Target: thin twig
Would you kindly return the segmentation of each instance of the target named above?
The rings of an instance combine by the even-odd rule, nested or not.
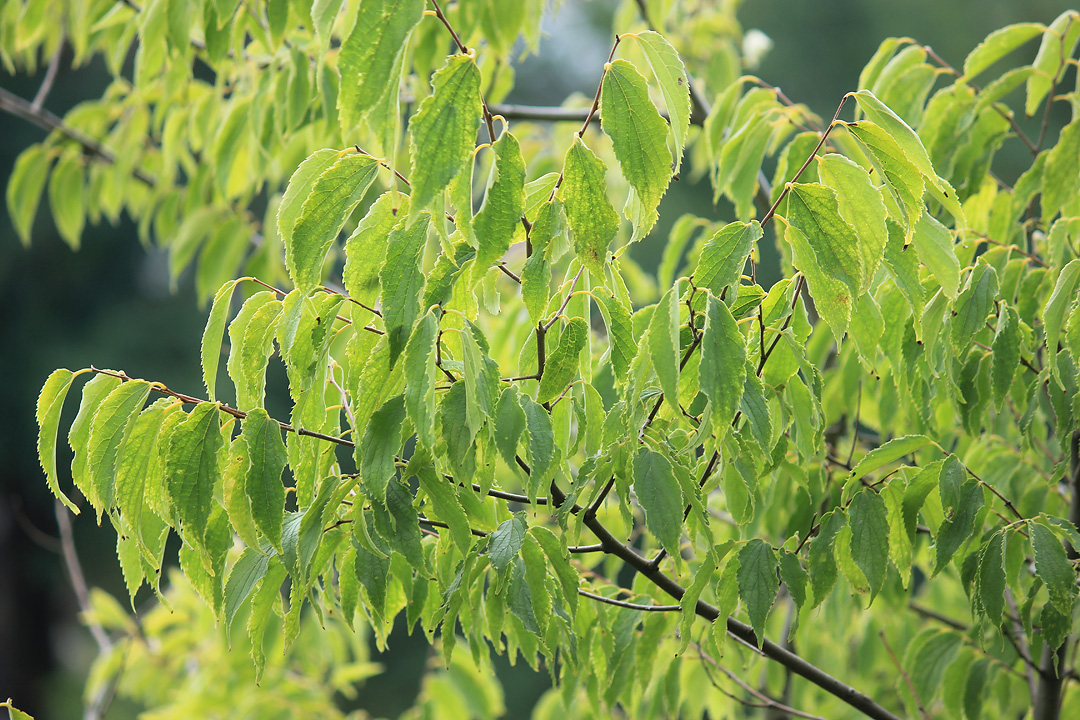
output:
[[[745,691],[762,702],[753,703],[728,695],[742,704],[753,707],[763,707],[775,709],[785,713],[810,720],[827,720],[826,718],[801,711],[774,700],[763,693],[755,689],[706,653],[699,643],[693,642],[700,658],[717,670],[721,672]]]
[[[579,588],[578,593],[583,596],[607,604],[627,609],[649,612],[676,612],[681,609],[679,605],[647,605],[623,601],[590,592]]]
[[[54,85],[57,76],[61,58],[65,45],[65,37],[62,35],[55,51],[50,59],[45,76],[30,106],[33,112],[40,112]]]
[[[928,719],[928,713],[908,674],[903,668],[893,651],[887,639],[883,630],[878,633],[890,657],[896,668],[903,678],[915,700],[920,712],[924,719]]]

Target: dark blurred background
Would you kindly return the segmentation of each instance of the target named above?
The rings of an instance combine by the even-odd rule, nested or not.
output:
[[[40,718],[79,716],[82,684],[96,648],[76,618],[77,607],[59,554],[53,502],[36,459],[35,399],[44,380],[54,368],[112,367],[195,394],[201,389],[198,352],[205,312],[197,307],[190,276],[183,278],[176,293],[170,292],[165,256],[140,244],[132,225],[87,227],[79,252],[71,252],[57,235],[43,197],[30,249],[21,247],[3,206],[0,210],[0,556],[0,698],[15,697],[19,706]],[[833,0],[826,2],[755,0],[739,11],[744,29],[760,28],[775,44],[755,73],[828,118],[844,93],[855,88],[860,70],[886,36],[910,36],[930,46],[955,67],[988,32],[1015,21],[1050,21],[1071,4],[1068,0]],[[554,104],[573,91],[593,94],[608,45],[616,1],[567,0],[556,18],[546,18],[540,57],[521,62],[514,103]],[[416,642],[394,643],[399,652],[380,658],[392,671],[375,683],[381,694],[361,696],[363,704],[373,713],[394,717],[413,701],[425,652]],[[88,582],[125,599],[112,528],[98,528],[90,512],[73,519],[76,542]],[[685,211],[712,218],[728,217],[725,208],[713,208],[707,186],[676,182],[662,204],[659,228],[632,253],[647,271],[654,269],[671,223]],[[100,96],[108,80],[100,62],[74,72],[66,69],[71,57],[66,53],[46,107],[61,116],[78,102]],[[41,130],[13,116],[0,114],[0,187],[5,187],[15,158],[25,147],[44,138]],[[509,717],[522,717],[547,683],[546,676],[500,666],[500,674],[516,688],[507,698]],[[28,100],[35,95],[42,77],[10,76],[0,70],[0,86]],[[68,402],[71,417],[77,403]]]

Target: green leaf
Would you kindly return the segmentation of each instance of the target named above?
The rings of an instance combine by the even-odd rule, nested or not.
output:
[[[1080,37],[1080,21],[1074,8],[1063,12],[1051,23],[1044,34],[1038,51],[1032,66],[1035,71],[1027,80],[1027,94],[1025,104],[1025,113],[1029,118],[1038,111],[1044,98],[1051,91],[1059,73],[1064,72],[1066,67],[1065,62],[1072,54]]]
[[[668,127],[649,97],[647,82],[630,62],[618,59],[606,65],[601,85],[600,113],[603,130],[612,140],[613,150],[623,175],[631,186],[642,206],[643,219],[640,226],[635,222],[635,237],[643,237],[653,226],[657,218],[656,209],[669,184],[673,167],[672,156],[667,144]]]
[[[379,165],[375,158],[350,149],[340,152],[335,162],[319,175],[301,209],[290,236],[284,235],[287,267],[290,277],[301,292],[307,294],[321,282],[324,261],[331,246],[354,208],[361,201],[377,175]]]
[[[365,492],[371,497],[381,503],[385,502],[387,485],[396,474],[395,456],[401,449],[401,433],[406,414],[404,396],[397,395],[384,403],[380,408],[373,413],[364,430],[357,459],[363,480]]]
[[[426,240],[429,219],[426,215],[410,226],[403,218],[394,228],[386,240],[386,260],[378,275],[382,290],[381,301],[383,320],[388,338],[390,365],[394,365],[412,331],[413,325],[421,312],[420,295],[424,283],[421,262]]]
[[[502,391],[495,409],[494,422],[494,429],[496,446],[508,465],[516,467],[515,457],[519,440],[526,428],[526,418],[518,399],[518,392],[515,386],[511,385]]]
[[[899,214],[892,219],[906,227],[912,225],[923,211],[922,197],[925,191],[925,183],[924,176],[913,162],[906,155],[894,137],[888,132],[874,123],[867,120],[844,124],[865,150],[874,168],[885,183]]]
[[[847,479],[844,488],[844,496],[845,500],[851,497],[853,492],[858,486],[858,481],[867,475],[883,467],[923,448],[934,443],[928,437],[921,435],[909,435],[890,440],[866,454],[856,465]]]
[[[65,399],[76,374],[66,369],[59,369],[52,372],[44,384],[37,400],[36,417],[39,428],[37,444],[39,462],[45,473],[49,487],[55,497],[63,502],[65,506],[75,514],[79,514],[79,508],[60,490],[56,464],[56,441],[59,423]]]
[[[78,249],[85,220],[86,202],[84,186],[84,176],[81,153],[71,148],[62,154],[52,171],[48,186],[49,202],[58,231],[62,239],[73,249]]]
[[[788,196],[788,219],[796,232],[786,234],[795,246],[795,263],[806,277],[809,290],[821,315],[825,319],[838,342],[842,339],[849,322],[853,305],[861,290],[861,279],[864,275],[863,261],[858,251],[858,239],[853,228],[840,215],[836,194],[831,188],[818,184],[796,184],[790,185],[791,191]]]
[[[685,505],[681,489],[670,462],[665,455],[642,446],[633,459],[634,491],[645,514],[645,525],[670,555],[678,555],[680,551],[679,543],[683,522],[682,518]]]
[[[9,215],[18,236],[24,247],[29,247],[33,224],[42,192],[49,174],[51,163],[47,149],[42,144],[34,144],[23,151],[16,160],[6,190],[6,198]]]
[[[343,137],[349,137],[359,123],[378,103],[383,96],[390,92],[397,93],[400,79],[393,73],[399,57],[405,51],[409,35],[423,17],[424,0],[366,0],[361,5],[351,32],[341,45],[337,68],[341,76],[341,85],[337,103]]]
[[[325,148],[312,153],[299,165],[290,178],[284,194],[279,204],[276,217],[279,235],[285,244],[291,244],[293,230],[304,203],[309,196],[317,179],[340,158],[340,152],[329,148]]]
[[[180,422],[174,425],[164,441],[166,490],[181,533],[185,540],[198,549],[202,548],[207,533],[215,486],[220,475],[219,457],[225,441],[220,431],[219,409],[216,403],[200,403]]]
[[[409,214],[410,220],[429,207],[434,200],[462,170],[471,159],[475,144],[476,130],[481,113],[480,88],[482,77],[472,57],[456,55],[447,59],[446,64],[436,72],[433,78],[433,94],[424,99],[409,125],[410,144],[412,161],[411,172],[412,194]]]
[[[958,294],[960,279],[960,264],[955,251],[953,233],[925,211],[914,226],[913,244],[919,259],[936,279],[948,297],[955,300]]]
[[[486,339],[480,329],[470,321],[466,321],[466,326],[461,333],[465,385],[468,401],[467,411],[468,417],[468,424],[473,434],[478,432],[483,421],[494,417],[499,393],[499,368],[497,363],[489,357],[490,348]]]
[[[966,289],[958,296],[955,306],[955,313],[951,321],[951,339],[958,356],[962,357],[970,347],[971,342],[979,331],[986,326],[986,320],[992,309],[998,293],[998,283],[997,274],[993,267],[985,263],[977,263],[972,271]]]
[[[678,284],[666,292],[654,309],[650,321],[646,334],[650,359],[661,385],[665,400],[671,408],[678,408],[678,390],[680,367]]]
[[[726,431],[740,406],[747,380],[746,346],[744,337],[726,305],[710,293],[707,301],[706,320],[701,346],[701,357],[699,369],[699,381],[701,390],[709,400],[715,432],[719,434]]]
[[[522,299],[533,322],[539,323],[543,320],[550,296],[551,272],[553,245],[566,234],[566,223],[561,201],[553,200],[539,205],[529,236],[532,246],[532,253],[526,261],[521,273],[521,289]]]
[[[563,201],[568,222],[573,234],[577,256],[587,268],[599,276],[607,262],[607,247],[619,230],[619,217],[607,198],[606,168],[603,163],[584,143],[580,137],[575,137],[574,143],[565,155],[563,181],[559,188],[559,196]]]
[[[315,31],[319,37],[326,41],[330,41],[330,35],[337,17],[344,0],[313,0],[311,7],[311,15]]]
[[[767,453],[771,450],[772,438],[772,424],[765,395],[765,387],[761,380],[755,373],[752,367],[748,366],[745,371],[745,383],[740,401],[739,408],[746,420],[752,436],[763,452]]]
[[[984,494],[981,486],[976,480],[972,479],[963,483],[958,491],[956,504],[951,517],[947,518],[940,526],[936,539],[934,576],[944,569],[960,547],[975,532],[978,512],[984,504]]]
[[[504,256],[521,224],[524,208],[525,163],[517,140],[513,134],[507,131],[491,146],[495,154],[483,203],[473,220],[473,229],[478,242],[475,272],[481,274]]]
[[[231,346],[227,366],[228,373],[237,389],[237,408],[245,411],[262,405],[265,386],[265,376],[268,359],[273,350],[273,341],[275,329],[282,310],[282,305],[273,291],[263,291],[253,295],[246,301],[228,328]]]
[[[917,637],[909,646],[904,658],[903,664],[906,668],[917,693],[922,701],[928,703],[934,698],[941,683],[945,670],[953,660],[962,641],[962,637],[957,633],[946,630],[929,630]]]
[[[630,309],[614,295],[598,291],[593,291],[606,326],[610,351],[610,359],[613,373],[619,381],[625,381],[631,364],[637,352],[637,347],[633,333]]]
[[[571,613],[576,612],[578,595],[577,590],[580,583],[580,576],[570,563],[570,556],[565,544],[549,529],[542,526],[535,525],[529,528],[530,534],[537,539],[558,581],[563,594],[564,604],[569,607]]]
[[[648,64],[656,79],[668,113],[676,158],[673,173],[678,174],[690,124],[691,108],[689,83],[684,65],[677,52],[670,42],[661,35],[650,30],[630,35],[638,41]]]
[[[863,573],[870,587],[870,604],[882,588],[887,572],[889,553],[889,528],[884,500],[872,490],[864,489],[854,496],[848,510],[848,516],[852,534],[850,547],[853,560]]]
[[[286,448],[281,436],[282,431],[278,422],[269,417],[266,411],[259,407],[250,411],[242,424],[241,438],[247,445],[248,466],[245,474],[244,485],[250,502],[254,524],[280,554],[284,551],[281,543],[286,492],[282,480],[282,473],[287,463]]]
[[[536,397],[537,402],[544,403],[550,402],[561,394],[577,373],[580,353],[585,346],[590,332],[588,322],[582,318],[571,318],[562,328],[557,346],[550,351]]]
[[[528,396],[520,395],[519,402],[525,418],[525,426],[528,438],[528,454],[530,469],[527,491],[530,501],[534,501],[544,483],[550,479],[560,460],[556,455],[557,448],[550,415],[543,407]],[[509,447],[500,443],[500,451],[505,455]]]
[[[1042,222],[1049,224],[1062,208],[1075,199],[1080,192],[1080,170],[1075,159],[1080,156],[1080,119],[1076,119],[1062,129],[1057,144],[1048,151],[1042,181]]]
[[[449,524],[449,531],[454,542],[463,554],[468,553],[472,543],[467,517],[451,483],[438,476],[430,466],[421,469],[417,474],[420,487],[433,507],[437,518]]]
[[[817,158],[818,173],[822,183],[835,190],[841,217],[849,223],[854,230],[858,241],[857,250],[862,262],[862,273],[858,284],[861,289],[870,287],[883,258],[888,234],[885,223],[886,211],[880,190],[871,182],[866,170],[840,154],[828,154]]]
[[[211,401],[216,400],[216,389],[217,373],[221,352],[221,345],[235,286],[238,280],[231,280],[221,287],[215,295],[201,342],[201,361],[204,383]]]
[[[1077,286],[1080,281],[1080,259],[1074,259],[1064,266],[1057,278],[1054,289],[1043,311],[1043,320],[1047,351],[1045,363],[1049,366],[1052,375],[1060,388],[1065,389],[1061,376],[1058,358],[1058,344],[1065,319],[1065,314],[1076,298]]]
[[[1063,616],[1071,617],[1078,590],[1076,585],[1077,573],[1067,555],[1064,545],[1049,528],[1038,522],[1032,522],[1028,524],[1031,534],[1031,540],[1034,551],[1036,575],[1046,584],[1050,602]]]
[[[980,552],[976,583],[979,603],[985,616],[995,627],[1000,625],[1004,613],[1006,580],[1004,561],[1004,551],[1005,533],[996,531],[983,546]]]
[[[134,535],[147,559],[155,555],[152,549],[156,535],[160,537],[161,521],[169,517],[164,490],[162,468],[159,446],[165,419],[175,412],[180,412],[179,407],[171,398],[162,398],[138,415],[124,443],[123,452],[117,460],[115,487],[115,504],[120,509],[123,533]],[[159,518],[156,522],[148,517],[148,513],[155,513]]]
[[[437,345],[439,328],[434,309],[427,313],[417,324],[410,337],[404,352],[404,373],[406,381],[404,399],[407,414],[417,433],[418,441],[428,449],[435,449],[435,390]]]
[[[791,552],[781,551],[780,556],[780,575],[798,609],[800,609],[805,605],[808,576],[807,572],[803,567],[797,554]]]
[[[835,509],[826,514],[820,522],[818,534],[810,541],[807,562],[814,599],[812,607],[816,607],[823,602],[833,587],[837,578],[837,569],[835,557],[834,542],[837,534],[846,524],[846,514],[839,509]]]
[[[497,572],[502,573],[517,556],[523,545],[528,527],[523,513],[517,513],[511,518],[501,523],[489,538],[488,552],[491,564]]]
[[[227,642],[231,643],[231,627],[239,609],[250,595],[257,583],[265,577],[272,556],[262,554],[251,548],[246,548],[231,570],[225,586],[225,627]]]
[[[1000,409],[1011,386],[1020,362],[1021,338],[1019,328],[1019,320],[1016,312],[1011,306],[1002,304],[999,314],[992,347],[992,361],[991,374],[995,405]]]
[[[963,75],[963,81],[970,81],[1001,59],[1044,31],[1045,26],[1040,23],[1017,23],[991,32],[985,39],[970,52],[964,62]]]
[[[747,260],[757,241],[761,239],[763,232],[756,220],[748,223],[736,222],[727,224],[716,232],[702,248],[699,261],[693,275],[695,285],[709,289],[718,298],[725,288],[738,283]]]
[[[379,295],[379,276],[387,254],[388,238],[398,221],[400,212],[407,207],[408,197],[388,190],[377,198],[346,242],[345,247],[346,260],[343,272],[343,283],[350,298],[372,306]]]
[[[142,380],[132,380],[121,384],[111,391],[100,404],[92,419],[88,445],[88,459],[93,498],[100,502],[99,511],[103,508],[111,512],[115,505],[115,488],[117,464],[123,445],[151,390],[150,384]]]
[[[740,565],[738,573],[739,595],[746,607],[759,647],[763,644],[765,637],[765,624],[776,597],[779,587],[779,580],[777,576],[778,564],[775,552],[771,546],[760,539],[754,537],[741,548],[738,557]]]
[[[72,478],[76,486],[98,511],[99,522],[103,508],[100,499],[96,496],[89,466],[89,451],[88,447],[92,420],[102,401],[121,382],[118,378],[105,374],[99,374],[93,378],[83,387],[81,400],[78,413],[69,430],[68,441],[74,453],[71,466]]]

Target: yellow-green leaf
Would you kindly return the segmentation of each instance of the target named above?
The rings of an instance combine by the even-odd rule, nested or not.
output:
[[[607,262],[607,247],[618,231],[619,225],[618,215],[607,199],[606,169],[603,163],[584,143],[580,137],[575,137],[574,143],[567,152],[564,163],[564,179],[559,188],[559,195],[563,201],[568,222],[573,234],[576,253],[584,265],[599,276]]]

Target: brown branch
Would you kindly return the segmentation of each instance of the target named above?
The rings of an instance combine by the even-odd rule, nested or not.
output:
[[[647,605],[622,601],[587,591],[579,588],[578,594],[600,602],[622,608],[647,612],[676,612],[681,609],[679,605]]]

